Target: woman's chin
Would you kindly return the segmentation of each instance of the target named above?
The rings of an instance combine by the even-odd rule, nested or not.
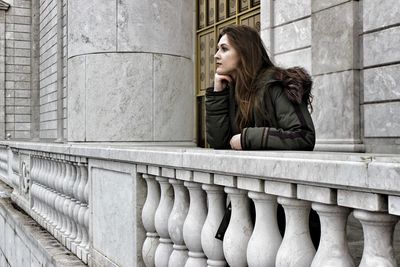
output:
[[[222,75],[228,75],[228,73],[224,71],[219,68],[217,68],[216,71],[217,74]]]

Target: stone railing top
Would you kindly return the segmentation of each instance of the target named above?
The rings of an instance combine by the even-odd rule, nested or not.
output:
[[[193,171],[251,178],[273,179],[275,181],[289,182],[337,188],[342,188],[381,193],[387,192],[393,195],[400,195],[400,155],[396,154],[339,153],[335,152],[280,151],[246,151],[218,150],[197,148],[148,146],[144,147],[124,145],[98,144],[59,144],[1,141],[0,145],[7,146],[23,150],[37,150],[52,153],[68,154],[77,156],[136,163],[146,165],[151,165],[173,169],[184,169]]]

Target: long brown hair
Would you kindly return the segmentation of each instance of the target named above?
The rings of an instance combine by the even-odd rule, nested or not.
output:
[[[239,58],[235,82],[235,97],[238,107],[236,114],[236,122],[239,129],[240,130],[251,125],[253,118],[253,108],[257,107],[256,98],[257,89],[256,84],[258,74],[263,70],[267,69],[273,72],[275,77],[279,80],[283,81],[287,78],[292,78],[292,81],[287,84],[283,82],[283,86],[293,85],[293,81],[298,75],[297,71],[291,71],[294,69],[283,69],[275,66],[270,59],[267,53],[263,43],[257,31],[249,26],[241,25],[231,25],[222,29],[219,39],[226,34],[231,45],[237,51]],[[306,88],[306,95],[301,95],[307,104],[311,105],[311,84],[308,91]]]

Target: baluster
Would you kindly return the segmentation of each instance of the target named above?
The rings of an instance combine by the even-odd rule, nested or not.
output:
[[[230,196],[232,211],[230,221],[223,240],[223,249],[226,260],[231,267],[238,267],[247,266],[246,254],[248,242],[252,233],[253,229],[250,212],[249,200],[247,196],[247,191],[226,187],[225,192]]]
[[[61,218],[59,210],[58,203],[60,196],[59,185],[59,181],[61,173],[61,169],[59,164],[59,160],[57,158],[54,163],[57,171],[55,177],[54,190],[55,188],[55,196],[53,205],[54,207],[55,217],[53,227],[54,236],[58,239],[58,232],[57,227],[60,223],[61,222]]]
[[[85,215],[88,209],[87,205],[82,203],[80,204],[82,208],[79,211],[78,218],[79,226],[81,230],[82,234],[82,239],[78,246],[77,247],[77,253],[76,253],[79,258],[82,259],[85,254],[85,249],[87,245],[89,240],[88,235],[87,229],[85,225]]]
[[[45,170],[43,178],[43,185],[42,183],[43,189],[42,193],[43,195],[43,208],[42,213],[44,229],[45,227],[47,230],[47,224],[49,216],[48,199],[48,185],[49,177],[51,169],[50,162],[47,158],[45,161],[46,167],[45,165]]]
[[[58,160],[53,160],[52,164],[53,164],[54,171],[53,182],[52,194],[51,203],[52,214],[51,227],[52,228],[51,232],[54,236],[56,235],[55,230],[56,227],[58,223],[58,211],[56,207],[56,202],[59,193],[57,189],[58,185],[58,181],[60,173],[60,169],[58,164]]]
[[[255,224],[253,233],[249,241],[247,251],[247,259],[249,267],[262,267],[275,266],[276,255],[282,241],[277,222],[277,203],[276,196],[270,195],[263,193],[249,192],[249,197],[254,201],[256,214]]]
[[[32,161],[31,180],[32,184],[31,185],[30,195],[31,199],[30,202],[30,206],[33,212],[36,213],[37,213],[37,208],[36,189],[36,184],[39,167],[38,164],[38,158],[36,157],[32,157]]]
[[[157,177],[156,179],[160,184],[161,192],[161,196],[159,204],[155,214],[155,227],[157,232],[160,237],[158,246],[155,253],[155,266],[160,267],[168,266],[169,259],[172,252],[173,248],[172,242],[169,236],[168,230],[168,226],[167,222],[173,206],[174,198],[173,188],[169,183],[167,178]]]
[[[89,206],[89,190],[90,188],[89,179],[87,167],[87,164],[82,164],[81,167],[81,171],[83,176],[85,180],[84,194],[83,197],[84,203],[88,204]]]
[[[142,219],[143,225],[146,231],[146,238],[143,244],[142,251],[142,255],[144,263],[148,267],[155,267],[155,252],[157,247],[159,243],[159,237],[156,231],[155,224],[155,214],[160,201],[160,189],[159,185],[153,176],[144,174],[142,175],[146,182],[147,186],[147,196],[142,211]]]
[[[362,267],[385,266],[386,267],[397,266],[393,248],[393,241],[394,227],[398,220],[398,217],[384,213],[378,212],[372,212],[361,210],[354,210],[354,217],[360,221],[362,225],[364,237],[364,247],[361,262],[359,266]]]
[[[309,224],[310,202],[282,197],[278,197],[278,201],[283,207],[285,212],[286,222],[285,234],[277,254],[276,263],[276,267],[310,267],[315,254],[315,249],[312,243],[309,230]]]
[[[201,244],[201,231],[204,225],[205,220],[207,215],[206,200],[205,192],[201,189],[201,184],[190,182],[184,182],[184,185],[189,189],[190,203],[189,209],[183,228],[183,234],[184,240],[189,251],[188,254],[189,257],[186,262],[185,267],[196,267],[207,266],[207,260],[203,251]]]
[[[223,251],[223,244],[221,240],[215,238],[216,233],[224,215],[226,199],[223,187],[219,186],[211,185],[203,185],[202,188],[206,191],[207,195],[207,201],[208,211],[206,219],[204,223],[201,234],[201,241],[204,252],[208,259],[206,264],[209,266],[227,266],[224,256]]]
[[[81,258],[83,262],[87,264],[88,263],[89,249],[90,242],[89,239],[89,210],[88,205],[85,211],[84,220],[84,228],[86,232],[87,236],[87,238],[85,242],[86,246],[82,248],[82,256]]]
[[[64,209],[63,204],[67,204],[65,202],[65,196],[63,190],[63,184],[65,177],[65,166],[61,160],[58,163],[60,171],[60,174],[58,178],[57,191],[58,189],[58,196],[56,200],[56,209],[58,212],[59,216],[59,220],[55,229],[56,234],[57,233],[55,237],[59,240],[65,245],[66,244],[62,242],[62,234],[61,229],[63,224],[65,220]]]
[[[173,186],[175,199],[174,203],[168,222],[168,229],[170,237],[174,244],[173,247],[173,251],[170,257],[168,266],[175,266],[173,267],[185,266],[186,261],[188,257],[188,251],[183,238],[183,225],[187,215],[189,207],[189,196],[187,190],[183,185],[182,181],[170,179],[169,182]]]
[[[82,172],[80,167],[78,172],[77,170],[77,175],[73,185],[72,188],[72,199],[71,197],[67,197],[68,205],[68,209],[64,209],[64,213],[66,217],[69,221],[71,227],[70,230],[70,235],[66,237],[66,245],[68,249],[71,249],[71,243],[78,238],[78,224],[75,216],[74,215],[74,210],[77,209],[77,211],[80,204],[77,200],[78,198],[78,187],[81,180]],[[64,182],[67,183],[67,181]]]
[[[74,202],[75,206],[73,212],[73,221],[74,221],[77,232],[76,237],[74,240],[71,240],[71,251],[76,254],[78,245],[82,242],[83,234],[80,222],[79,221],[79,215],[84,207],[80,204],[82,203]]]
[[[84,174],[82,171],[82,166],[79,164],[75,166],[77,170],[79,173],[80,182],[77,189],[77,199],[82,203],[84,203],[85,202],[84,197],[84,192],[85,186],[87,182],[87,175],[86,177],[82,174]]]
[[[73,230],[73,226],[72,217],[69,217],[70,205],[76,206],[75,205],[79,206],[79,203],[76,203],[74,199],[77,195],[77,188],[80,181],[80,174],[77,170],[76,165],[66,162],[66,167],[68,171],[67,178],[66,182],[67,186],[63,188],[66,194],[64,204],[63,202],[64,208],[63,210],[65,215],[65,219],[63,223],[63,233],[65,241],[68,247],[68,242],[72,240],[68,237],[70,237]],[[76,188],[76,191],[73,190]]]
[[[334,266],[351,267],[355,266],[349,251],[346,235],[346,225],[348,216],[350,211],[348,208],[318,203],[312,203],[312,208],[318,213],[321,224],[321,236],[318,249],[311,266],[313,267],[324,266]]]
[[[63,205],[63,211],[64,217],[62,229],[63,235],[63,244],[70,248],[70,241],[72,240],[71,236],[74,228],[74,223],[70,215],[70,207],[71,205],[75,207],[75,205],[79,205],[79,203],[76,203],[75,200],[78,194],[78,186],[80,182],[80,173],[75,163],[65,162],[65,167],[67,171],[65,183],[67,185],[62,188],[65,190],[65,193]]]

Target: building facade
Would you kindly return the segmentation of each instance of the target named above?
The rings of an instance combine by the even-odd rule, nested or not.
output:
[[[79,266],[168,266],[207,266],[245,266],[311,266],[321,266],[331,260],[347,266],[360,262],[372,267],[380,252],[391,266],[395,266],[397,253],[390,244],[400,206],[400,77],[400,7],[397,0],[245,0],[153,1],[0,0],[0,153],[1,204],[0,209],[0,266]],[[251,152],[217,151],[195,147],[206,143],[204,135],[204,90],[212,81],[214,67],[213,56],[219,29],[232,23],[247,24],[257,28],[273,61],[282,67],[303,66],[311,73],[314,81],[313,117],[317,138],[316,152]],[[233,211],[228,238],[219,243],[209,237],[223,213],[223,201],[228,194],[231,199]],[[309,244],[309,236],[301,236],[310,207],[318,212],[323,230],[318,251]],[[302,223],[287,226],[293,232],[278,237],[272,214],[278,202],[283,206],[287,217]],[[350,213],[362,226],[364,253],[357,251],[359,241],[347,242],[346,221]],[[256,207],[256,225],[251,222],[247,205],[252,200]],[[374,246],[377,235],[382,236],[386,243]],[[274,236],[267,245],[257,237]],[[328,257],[333,249],[340,255],[339,260]],[[373,228],[375,222],[381,222],[381,227]],[[291,255],[290,251],[299,251],[299,256]]]

